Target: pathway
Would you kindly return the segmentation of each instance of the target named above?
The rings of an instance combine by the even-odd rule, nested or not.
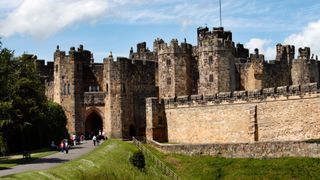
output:
[[[67,154],[59,152],[42,158],[37,159],[34,161],[30,163],[26,164],[18,165],[11,168],[10,169],[0,170],[0,177],[18,173],[35,170],[42,170],[50,168],[79,157],[89,152],[94,149],[94,147],[92,143],[92,141],[86,141],[82,144],[76,146],[69,150],[69,153]]]

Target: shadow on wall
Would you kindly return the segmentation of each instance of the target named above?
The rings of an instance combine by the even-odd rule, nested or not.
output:
[[[168,140],[168,136],[167,119],[165,109],[165,104],[163,99],[162,98],[161,103],[158,103],[158,105],[159,113],[155,115],[156,120],[155,124],[156,124],[155,128],[153,130],[153,138],[155,141],[162,142],[167,142]]]

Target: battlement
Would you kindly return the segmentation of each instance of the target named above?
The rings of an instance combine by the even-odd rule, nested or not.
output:
[[[146,42],[142,42],[137,44],[137,52],[135,52],[133,51],[133,47],[131,47],[129,55],[129,59],[138,60],[156,60],[155,55],[154,57],[154,52],[151,52],[148,47],[147,48]]]
[[[232,40],[232,32],[230,31],[224,31],[224,29],[223,27],[213,28],[213,30],[211,31],[209,31],[208,27],[202,28],[204,27],[200,27],[197,29],[198,45],[199,46],[209,46],[217,48],[227,47],[228,48],[234,47],[234,44]]]
[[[186,40],[179,45],[179,43],[177,39],[172,39],[169,46],[168,44],[163,42],[159,47],[158,45],[158,54],[162,54],[179,53],[191,53],[193,48],[191,44],[187,43]]]
[[[80,44],[76,51],[76,48],[74,46],[70,47],[68,54],[67,55],[65,51],[60,51],[59,46],[60,45],[58,45],[54,54],[55,58],[57,57],[61,57],[63,60],[68,61],[72,59],[73,60],[79,60],[87,62],[89,65],[89,63],[93,63],[93,55],[89,50],[85,50],[83,45]],[[73,58],[70,58],[71,57]]]
[[[288,61],[294,59],[295,55],[295,46],[291,45],[287,45],[277,44],[276,47],[276,61],[290,62]]]
[[[260,90],[248,91],[221,92],[216,94],[210,95],[199,95],[183,96],[179,96],[172,98],[165,98],[161,99],[160,103],[164,103],[167,107],[172,108],[179,106],[192,106],[213,105],[226,104],[241,103],[260,102],[274,100],[285,100],[292,99],[303,98],[308,95],[314,95],[319,96],[320,92],[320,84],[314,83],[311,83],[303,85],[297,85],[285,86],[270,88],[265,88]],[[155,98],[151,98],[147,102],[151,103],[155,103],[159,100]]]
[[[305,47],[303,48],[299,48],[298,52],[299,51],[298,59],[302,59],[309,60],[310,58],[310,48],[309,47]]]

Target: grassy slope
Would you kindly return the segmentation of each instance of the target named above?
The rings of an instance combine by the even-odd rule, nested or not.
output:
[[[148,147],[148,148],[170,167],[175,170],[178,175],[182,176],[183,179],[258,179],[320,179],[320,159],[312,158],[283,158],[263,160],[253,159],[236,159],[216,158],[208,156],[189,156],[173,154],[163,154],[152,148]]]
[[[52,154],[57,153],[57,151],[53,151],[49,148],[43,148],[45,149],[34,150],[36,151],[31,151],[31,158],[29,159],[24,159],[22,158],[22,154],[15,155],[3,157],[0,157],[0,170],[2,169],[6,169],[10,168],[19,164],[23,164],[28,163],[36,159],[47,156]]]
[[[147,167],[144,172],[139,171],[139,170],[131,165],[129,161],[129,158],[137,149],[135,145],[117,140],[108,140],[99,147],[92,152],[77,159],[66,163],[57,167],[48,170],[42,171],[37,171],[13,175],[8,177],[8,179],[12,178],[25,179],[53,179],[57,178],[66,179],[166,179],[158,169],[153,166],[148,159],[146,159]]]

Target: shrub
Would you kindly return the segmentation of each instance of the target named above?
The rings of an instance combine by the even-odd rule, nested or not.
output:
[[[140,169],[143,169],[145,166],[145,159],[143,153],[140,151],[138,151],[134,153],[130,158],[130,162],[136,167]]]

